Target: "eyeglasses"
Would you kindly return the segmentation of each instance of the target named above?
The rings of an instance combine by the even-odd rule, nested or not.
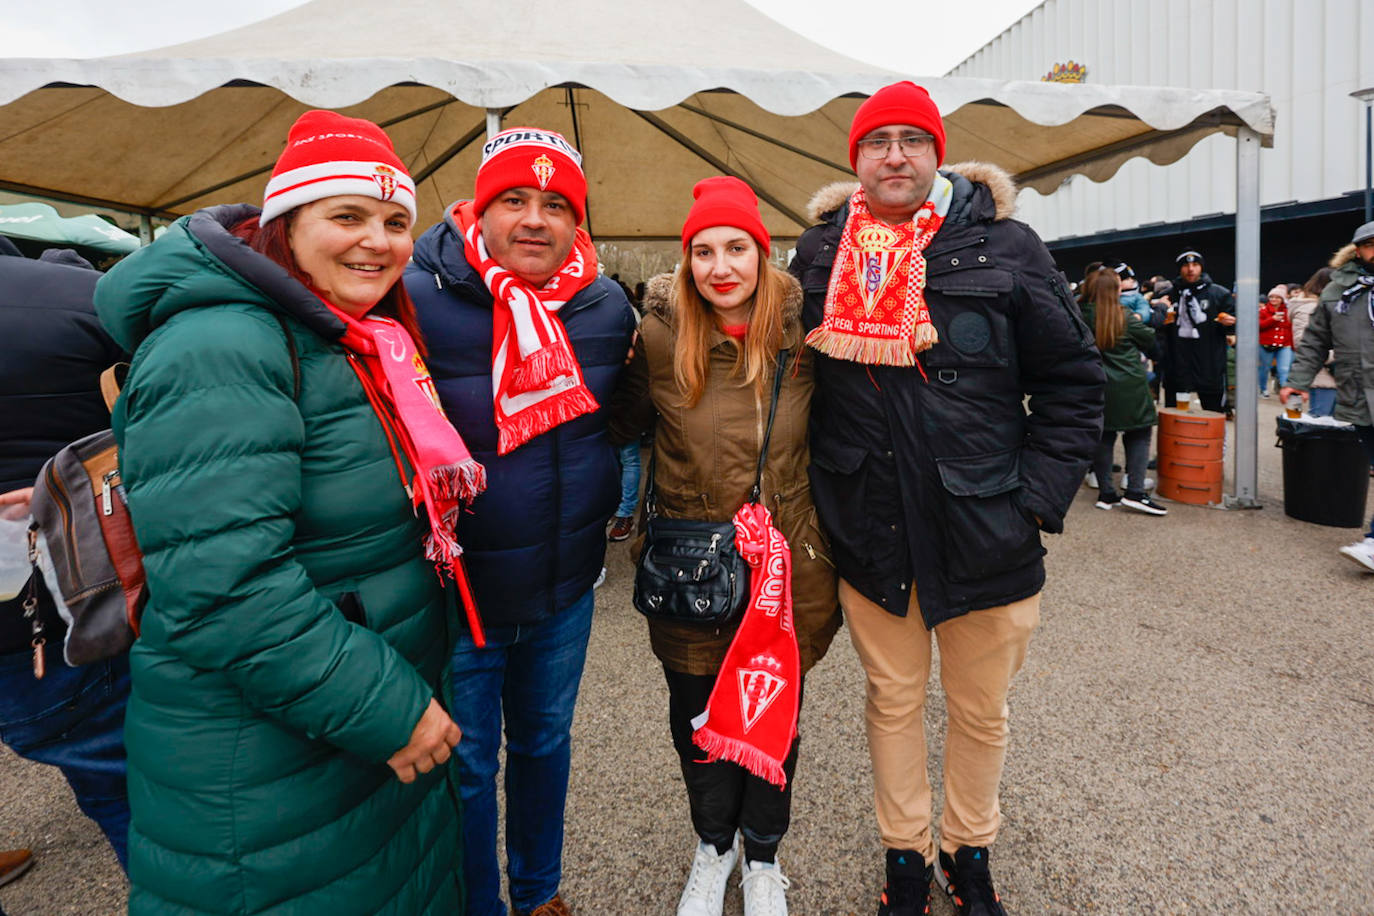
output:
[[[886,158],[893,143],[898,144],[903,155],[909,158],[923,154],[933,143],[934,137],[930,135],[908,135],[897,138],[867,138],[858,141],[857,145],[864,158],[878,160]]]

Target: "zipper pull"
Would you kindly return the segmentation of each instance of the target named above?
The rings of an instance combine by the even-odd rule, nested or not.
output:
[[[441,277],[436,271],[434,274],[434,278],[436,285],[436,290],[442,291],[443,287]]]
[[[112,487],[111,485],[112,479],[119,476],[119,472],[117,469],[106,473],[103,477],[101,494],[102,510],[104,516],[111,516],[113,511],[111,491]]]
[[[716,552],[719,543],[721,539],[721,535],[718,533],[713,534],[708,548],[708,552],[712,553]]]
[[[809,542],[803,541],[802,544],[810,559],[816,559],[816,553],[813,547]]]

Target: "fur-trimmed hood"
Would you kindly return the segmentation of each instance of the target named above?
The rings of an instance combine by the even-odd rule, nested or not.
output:
[[[958,175],[972,182],[987,185],[992,194],[996,209],[994,220],[1006,220],[1015,213],[1017,188],[1010,174],[998,166],[981,161],[967,161],[944,166],[940,170],[948,179]],[[813,222],[820,222],[822,217],[839,209],[859,185],[858,181],[839,181],[824,186],[815,193],[807,205],[806,215]]]
[[[1348,264],[1356,259],[1356,246],[1352,243],[1348,243],[1336,251],[1329,260],[1328,266],[1334,269],[1338,269]]]
[[[672,272],[655,275],[646,282],[642,302],[645,313],[655,315],[671,327],[676,325],[674,317],[675,306],[672,300],[673,280]],[[799,321],[803,299],[802,291],[798,282],[789,274],[785,274],[788,280],[788,291],[783,303],[783,322],[785,328]]]

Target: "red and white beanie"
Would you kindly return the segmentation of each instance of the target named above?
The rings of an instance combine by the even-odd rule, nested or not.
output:
[[[574,209],[579,224],[584,220],[587,185],[581,166],[582,156],[561,134],[548,130],[526,127],[506,129],[490,138],[483,146],[481,163],[475,180],[474,207],[476,213],[481,214],[495,197],[503,192],[517,187],[532,187],[557,193],[563,196]]]
[[[266,188],[259,224],[263,225],[296,207],[329,197],[355,195],[396,202],[408,211],[413,223],[417,218],[415,186],[385,132],[374,123],[324,110],[311,110],[301,115],[289,130],[286,147],[278,160]]]

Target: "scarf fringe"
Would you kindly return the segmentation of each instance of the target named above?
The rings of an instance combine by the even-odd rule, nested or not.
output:
[[[444,500],[470,503],[487,488],[487,480],[485,467],[471,457],[461,462],[434,467],[429,473],[429,480],[437,496]],[[451,511],[443,516],[444,524],[449,524]]]
[[[498,455],[505,456],[533,438],[563,423],[582,415],[596,411],[600,406],[589,390],[580,385],[550,397],[511,416],[499,429]]]
[[[441,578],[446,571],[452,577],[451,564],[463,555],[463,549],[451,531],[445,529],[433,530],[424,539],[425,557],[435,564],[440,573]]]
[[[526,357],[512,368],[511,379],[512,390],[520,393],[539,390],[549,387],[552,382],[562,376],[575,375],[577,369],[572,355],[568,347],[557,343],[550,343]]]
[[[821,326],[814,329],[806,337],[806,344],[833,358],[860,363],[897,366],[911,366],[915,364],[915,350],[910,340],[878,339],[845,333]]]
[[[754,775],[780,788],[786,788],[786,775],[781,762],[749,743],[723,735],[706,725],[694,732],[693,740],[708,756],[709,763],[722,759],[736,763]]]

